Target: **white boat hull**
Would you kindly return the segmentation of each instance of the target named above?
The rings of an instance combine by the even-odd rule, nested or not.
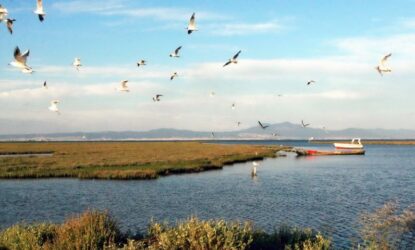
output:
[[[363,149],[363,145],[359,144],[342,143],[334,143],[335,148],[338,149]]]

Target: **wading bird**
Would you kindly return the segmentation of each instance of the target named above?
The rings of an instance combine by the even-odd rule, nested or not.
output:
[[[37,0],[37,6],[34,12],[34,13],[38,15],[39,20],[42,22],[44,21],[44,16],[47,14],[44,12],[42,0]]]
[[[232,63],[235,64],[239,63],[238,62],[237,59],[239,55],[241,52],[241,50],[237,52],[233,57],[228,60],[228,62],[227,62],[222,66],[224,67]]]
[[[385,55],[381,60],[378,66],[375,68],[382,77],[383,75],[383,73],[388,73],[392,71],[389,67],[386,66],[386,63],[389,57],[393,56],[392,55],[390,52],[389,54]]]
[[[269,127],[269,125],[263,125],[259,120],[258,122],[259,126],[263,129],[265,129]]]
[[[190,35],[193,31],[197,31],[195,19],[195,13],[193,13],[189,21],[189,23],[187,29],[187,33]]]
[[[259,166],[259,164],[255,161],[253,161],[253,167],[251,171],[251,176],[253,177],[257,176],[257,166]]]
[[[169,56],[172,57],[176,57],[176,58],[180,57],[179,53],[182,47],[183,46],[180,46],[174,50]]]
[[[8,64],[19,69],[24,73],[31,73],[33,72],[32,68],[27,65],[27,58],[29,55],[30,54],[30,50],[25,51],[22,55],[19,48],[20,47],[16,47],[14,51],[14,56],[15,60]]]

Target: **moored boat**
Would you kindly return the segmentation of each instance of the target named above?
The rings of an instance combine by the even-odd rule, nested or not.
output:
[[[365,150],[361,149],[346,150],[336,151],[327,151],[321,150],[301,149],[296,149],[295,152],[298,156],[320,156],[339,155],[363,155],[365,154]]]
[[[360,138],[353,138],[351,142],[349,143],[334,143],[334,145],[336,149],[363,149],[363,145]]]

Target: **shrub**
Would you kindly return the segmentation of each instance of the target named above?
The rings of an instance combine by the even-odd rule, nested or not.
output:
[[[0,249],[25,250],[27,249],[32,250],[39,249],[47,243],[52,241],[56,232],[56,226],[51,224],[43,224],[29,225],[19,224],[8,228],[0,233]]]

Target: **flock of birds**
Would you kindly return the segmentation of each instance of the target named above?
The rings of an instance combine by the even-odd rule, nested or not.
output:
[[[14,50],[13,54],[14,60],[8,64],[26,74],[32,74],[34,71],[27,63],[30,53],[30,49],[22,53],[18,45]],[[16,19],[9,18],[9,13],[7,9],[0,4],[0,22],[5,24],[10,34],[13,34],[13,26]],[[375,68],[381,76],[392,71],[387,65],[387,61],[393,55],[390,53],[381,58],[379,63]],[[33,11],[37,16],[40,22],[44,22],[46,14],[44,10],[42,0],[37,0],[36,9]],[[196,23],[196,14],[193,13],[188,23],[186,30],[189,35],[196,31],[198,31]],[[222,65],[224,67],[238,63],[238,59],[242,51],[240,50]],[[53,112],[60,114],[59,107],[60,100],[52,100],[48,109]],[[129,92],[128,80],[123,80],[116,89],[117,91],[124,92]],[[80,58],[76,57],[71,65],[79,72],[82,66],[83,66]],[[168,55],[172,58],[180,58],[180,52],[183,46],[179,46]],[[147,61],[142,59],[137,62],[137,67],[143,67],[147,65]],[[163,95],[161,94],[157,94],[151,99],[155,102],[160,102]],[[270,126],[258,121],[258,125],[263,131],[270,127]],[[254,167],[252,171],[252,176],[256,176],[256,167],[260,165],[254,161]],[[171,81],[178,77],[178,72],[173,72],[170,76]],[[305,83],[308,86],[316,84],[316,80],[310,80]],[[307,128],[311,124],[305,123],[302,119],[301,124],[302,128]],[[48,88],[47,82],[44,81],[43,86],[44,90]],[[232,103],[231,108],[236,110],[236,104]],[[215,92],[211,91],[210,95],[211,97],[215,96]],[[242,124],[239,120],[237,123],[238,128]],[[272,133],[273,136],[278,136],[278,133]],[[282,97],[282,95],[278,93],[278,97]],[[213,138],[215,135],[212,131]]]

